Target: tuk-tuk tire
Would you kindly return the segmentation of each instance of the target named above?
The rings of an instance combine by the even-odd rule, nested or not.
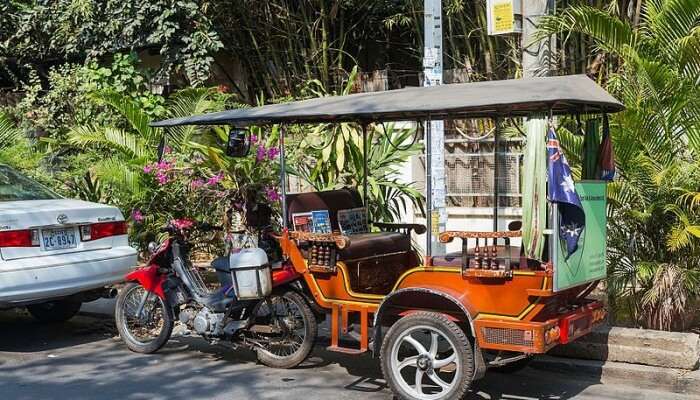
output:
[[[421,311],[403,317],[390,327],[384,338],[381,349],[380,362],[383,376],[395,396],[403,400],[421,400],[403,391],[395,379],[391,365],[392,349],[395,341],[399,339],[404,331],[416,326],[426,326],[438,330],[455,344],[454,350],[461,362],[461,376],[455,376],[457,384],[443,399],[448,400],[460,400],[465,396],[471,385],[474,374],[475,363],[472,345],[468,336],[460,326],[441,313]]]

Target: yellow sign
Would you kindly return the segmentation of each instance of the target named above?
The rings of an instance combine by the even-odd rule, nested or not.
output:
[[[510,33],[514,32],[514,19],[513,0],[491,0],[489,6],[489,34],[494,35]]]
[[[431,232],[433,236],[435,236],[439,235],[440,231],[439,230],[439,215],[440,217],[439,211],[435,210],[431,212]]]

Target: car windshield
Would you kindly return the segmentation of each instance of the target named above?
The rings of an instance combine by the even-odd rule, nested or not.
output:
[[[42,200],[61,198],[57,194],[33,180],[27,177],[22,175],[15,170],[7,166],[0,165],[0,201]]]

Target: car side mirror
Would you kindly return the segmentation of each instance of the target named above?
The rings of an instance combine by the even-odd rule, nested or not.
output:
[[[248,131],[243,129],[232,129],[229,133],[226,149],[226,155],[231,157],[240,158],[245,157],[249,154],[250,146],[250,142],[249,138]]]

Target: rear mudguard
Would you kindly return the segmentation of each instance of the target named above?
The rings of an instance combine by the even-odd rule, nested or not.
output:
[[[139,268],[133,271],[126,276],[126,281],[133,281],[137,282],[147,291],[155,294],[162,299],[165,300],[165,296],[163,288],[163,283],[167,276],[158,273],[158,265],[152,264],[148,266]]]
[[[273,288],[289,283],[301,277],[301,275],[290,265],[285,264],[282,269],[277,269],[272,271],[272,284]]]

